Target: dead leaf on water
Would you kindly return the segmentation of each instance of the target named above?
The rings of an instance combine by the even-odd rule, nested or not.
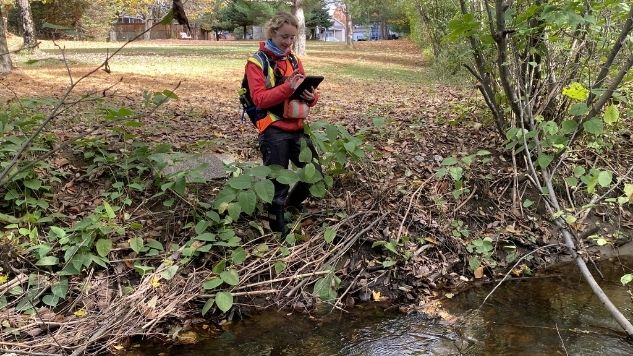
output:
[[[481,266],[474,270],[474,275],[476,279],[481,279],[483,277],[484,273],[484,268]]]
[[[372,299],[377,302],[381,301],[381,295],[380,291],[372,291]]]

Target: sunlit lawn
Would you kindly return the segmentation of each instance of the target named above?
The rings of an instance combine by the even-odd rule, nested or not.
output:
[[[170,103],[161,115],[166,121],[161,124],[153,124],[152,130],[162,130],[177,142],[189,136],[209,138],[238,124],[241,110],[237,94],[243,75],[247,57],[259,47],[257,41],[200,41],[155,40],[130,43],[108,62],[109,72],[98,70],[74,89],[72,97],[97,94],[107,97],[108,105],[122,105],[141,110],[144,91],[176,90],[178,100]],[[375,116],[409,118],[427,117],[430,109],[435,116],[439,107],[448,107],[443,97],[448,82],[436,76],[419,49],[409,40],[358,42],[353,50],[342,44],[311,41],[307,43],[308,54],[302,59],[308,73],[323,75],[326,79],[320,86],[321,100],[311,113],[311,119],[348,123],[353,121],[361,125],[369,125]],[[33,54],[21,53],[13,56],[16,70],[4,79],[5,89],[0,84],[0,96],[5,100],[14,97],[61,97],[71,82],[68,72],[71,72],[73,82],[99,65],[124,43],[65,41],[42,41],[40,51]],[[203,129],[190,130],[193,122],[205,123]],[[458,77],[454,88],[462,88],[467,81]],[[10,46],[19,47],[21,39],[14,36]],[[218,124],[222,129],[215,129],[209,124]],[[90,112],[94,108],[85,108],[84,112]]]
[[[126,45],[109,64],[113,73],[126,73],[142,75],[165,75],[183,77],[204,77],[208,79],[216,77],[240,76],[249,53],[257,49],[258,43],[254,41],[170,41],[161,41],[137,42]],[[421,51],[405,40],[357,43],[355,49],[350,49],[342,44],[311,41],[307,43],[308,53],[304,60],[306,70],[310,73],[323,75],[330,80],[387,80],[405,83],[423,83],[432,80],[427,67],[422,60]],[[52,41],[43,41],[38,61],[34,61],[32,56],[25,54],[16,55],[15,60],[17,65],[27,71],[31,68],[63,68],[62,49],[69,63],[76,67],[84,67],[95,66],[104,61],[106,54],[115,52],[123,43],[70,41],[57,42],[57,47]]]

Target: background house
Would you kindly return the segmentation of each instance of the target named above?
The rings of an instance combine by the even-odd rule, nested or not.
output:
[[[331,11],[332,26],[327,28],[319,28],[318,39],[324,41],[344,42],[346,40],[345,17],[344,13],[340,8],[336,8]],[[382,29],[380,23],[375,22],[368,25],[353,25],[352,40],[355,41],[363,41],[383,39],[380,34]],[[384,39],[397,39],[401,35],[388,29]]]
[[[333,26],[326,28],[318,28],[319,33],[317,35],[319,40],[323,41],[344,42],[345,40],[345,23],[334,17],[332,18]]]

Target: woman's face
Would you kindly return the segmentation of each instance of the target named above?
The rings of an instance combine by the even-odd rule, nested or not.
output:
[[[298,32],[297,28],[289,24],[284,24],[282,27],[274,31],[272,39],[273,43],[279,48],[285,51],[291,47],[296,37]]]

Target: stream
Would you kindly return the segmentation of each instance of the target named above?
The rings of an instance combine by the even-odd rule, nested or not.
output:
[[[621,329],[599,302],[585,283],[574,265],[568,262],[534,278],[508,281],[498,288],[483,307],[478,308],[495,284],[486,284],[457,295],[442,304],[457,321],[430,320],[419,314],[406,315],[388,310],[387,306],[379,303],[370,303],[355,308],[348,313],[316,313],[312,316],[300,314],[288,314],[269,312],[227,325],[222,333],[202,340],[198,344],[155,348],[143,346],[144,352],[137,354],[190,355],[457,355],[520,355],[629,355],[633,354],[633,342],[628,341]],[[601,262],[597,266],[605,278],[598,283],[629,320],[633,320],[633,300],[627,289],[618,281],[623,274],[633,270],[633,256]]]

